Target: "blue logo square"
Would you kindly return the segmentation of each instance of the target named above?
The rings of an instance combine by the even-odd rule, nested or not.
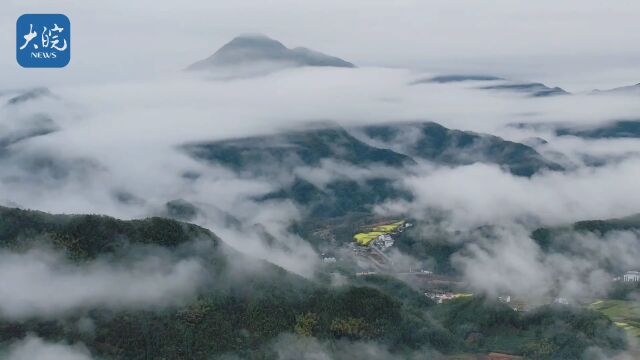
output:
[[[16,26],[16,53],[17,61],[22,67],[29,68],[60,68],[66,66],[70,60],[71,43],[70,32],[71,31],[69,19],[65,15],[59,14],[24,14],[18,18]]]

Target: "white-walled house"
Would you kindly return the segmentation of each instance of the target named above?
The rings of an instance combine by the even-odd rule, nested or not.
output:
[[[382,242],[384,242],[392,240],[392,237],[390,235],[386,234],[382,234],[378,236],[378,240]]]
[[[382,234],[377,237],[375,244],[382,249],[385,249],[390,247],[394,245],[394,241],[392,237],[390,235],[386,234]]]
[[[624,274],[623,279],[623,281],[626,282],[639,282],[640,280],[640,272],[638,271],[628,271]]]
[[[569,305],[569,303],[570,303],[568,299],[563,297],[558,297],[554,299],[553,303],[556,304],[565,305]]]

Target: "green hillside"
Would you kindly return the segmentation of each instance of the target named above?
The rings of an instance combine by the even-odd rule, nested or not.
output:
[[[429,349],[447,354],[470,353],[498,350],[519,354],[538,354],[533,358],[549,359],[560,353],[564,359],[577,359],[587,347],[595,345],[613,351],[626,346],[616,327],[606,318],[590,310],[570,309],[545,309],[529,314],[516,313],[507,307],[481,298],[463,299],[436,306],[422,294],[391,277],[350,278],[347,285],[335,287],[322,280],[305,279],[270,264],[249,258],[230,249],[212,233],[198,226],[161,218],[127,221],[97,215],[51,215],[40,212],[0,208],[0,234],[2,251],[20,252],[45,245],[64,252],[71,261],[81,264],[99,259],[113,262],[125,259],[133,248],[146,247],[171,249],[174,256],[183,256],[183,246],[194,239],[213,243],[212,254],[201,254],[214,281],[187,303],[159,308],[114,310],[100,307],[88,308],[50,318],[0,319],[0,343],[8,343],[32,334],[51,341],[83,342],[96,357],[111,359],[208,359],[223,354],[252,359],[277,359],[277,353],[272,346],[282,334],[292,333],[329,342],[354,342],[373,341],[399,355]],[[82,331],[77,323],[91,320],[93,332]],[[238,271],[238,264],[252,264],[254,271]],[[549,353],[534,353],[541,343]]]
[[[555,171],[564,170],[561,166],[546,159],[534,149],[524,144],[508,141],[496,136],[464,131],[449,129],[433,122],[417,122],[413,123],[405,123],[369,126],[360,129],[370,138],[392,146],[396,144],[402,144],[407,155],[451,166],[472,164],[477,162],[495,164],[505,168],[516,176],[530,176],[541,171],[548,170]]]
[[[184,149],[191,155],[197,159],[226,166],[239,172],[250,172],[255,174],[277,172],[300,166],[318,166],[322,160],[334,160],[358,166],[382,165],[394,167],[400,167],[414,162],[410,157],[390,150],[373,147],[358,140],[345,130],[337,126],[330,126],[314,129],[294,131],[273,135],[269,135],[213,142],[207,142],[185,145]]]

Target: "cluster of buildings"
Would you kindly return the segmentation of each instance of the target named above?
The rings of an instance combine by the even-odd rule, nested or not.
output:
[[[626,282],[639,282],[640,280],[640,272],[638,271],[627,271],[623,276],[623,281]]]
[[[376,246],[382,250],[384,250],[394,245],[394,239],[388,234],[381,234],[373,241],[373,245]]]
[[[330,264],[335,263],[337,262],[337,258],[330,252],[324,252],[320,254],[321,259],[324,264]]]
[[[331,256],[323,256],[322,258],[322,262],[326,264],[336,263],[337,261],[337,259],[335,257]]]
[[[452,300],[455,298],[454,294],[451,292],[425,292],[425,296],[439,304]]]
[[[470,297],[474,294],[468,294],[456,293],[444,291],[432,291],[430,292],[424,292],[425,296],[439,304],[459,298],[466,297]]]
[[[563,297],[558,297],[554,299],[553,303],[555,304],[564,305],[568,305],[570,304],[568,299]]]
[[[618,281],[627,282],[631,283],[640,282],[640,271],[627,271],[626,273],[621,276],[620,276],[613,278],[613,281]]]
[[[393,265],[393,261],[388,255],[386,251],[395,244],[394,236],[413,225],[403,220],[394,222],[374,224],[375,225],[364,226],[365,232],[358,233],[353,236],[354,242],[347,245],[351,250],[354,256],[365,260],[371,268],[386,271],[391,269]]]

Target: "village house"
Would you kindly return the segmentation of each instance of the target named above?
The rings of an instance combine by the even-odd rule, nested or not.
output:
[[[556,297],[553,302],[554,304],[565,305],[569,305],[569,303],[570,303],[568,299],[563,297]]]
[[[379,248],[384,249],[388,248],[394,245],[394,241],[392,237],[388,234],[381,234],[383,235],[379,235],[375,243]]]
[[[336,257],[331,254],[327,253],[322,253],[321,256],[322,262],[327,264],[330,263],[334,263],[337,261]]]
[[[387,241],[392,240],[392,237],[388,234],[382,234],[378,236],[378,241],[382,241],[383,242]]]
[[[322,260],[323,263],[334,263],[338,260],[334,257],[323,257]]]

